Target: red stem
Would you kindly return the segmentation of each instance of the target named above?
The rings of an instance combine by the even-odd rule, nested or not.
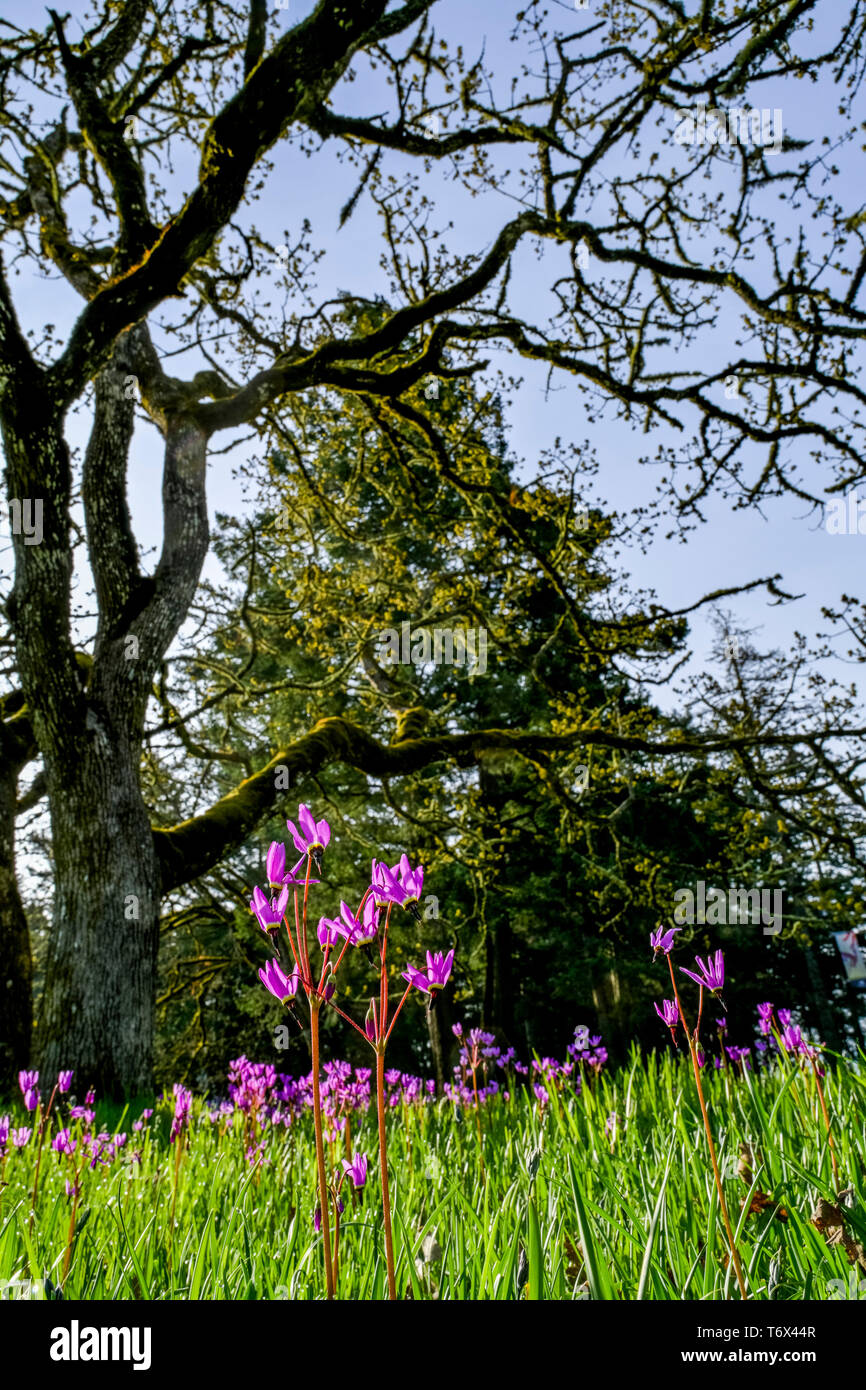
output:
[[[725,1199],[700,1076],[696,1044],[688,1029],[679,996],[671,960],[668,953],[667,957],[671,979],[679,1014],[688,1043],[711,1161],[719,1200],[738,1283],[743,1301],[748,1299],[744,1278]]]
[[[370,1043],[370,1039],[368,1038],[366,1033],[354,1020],[335,1004],[331,999],[327,1001],[329,1007],[333,1009],[361,1035],[366,1042]]]
[[[384,1063],[385,1059],[383,1050],[377,1052],[377,1098],[381,1183],[389,1297],[390,1301],[396,1301],[396,1289],[390,1207],[386,1144]]]
[[[319,1185],[319,1197],[322,1229],[323,1237],[327,1300],[333,1299],[333,1272],[331,1260],[329,1195],[326,1177],[321,1114],[320,1080],[319,1075],[319,1001],[311,997],[310,1002],[312,1066],[313,1076],[313,1104],[316,1150]]]
[[[411,982],[407,987],[394,1014],[393,1018],[386,1034],[385,1041],[389,1039],[400,1012],[407,998],[412,987]]]

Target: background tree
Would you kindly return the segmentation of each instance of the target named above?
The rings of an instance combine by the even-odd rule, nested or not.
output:
[[[234,582],[204,588],[198,651],[161,690],[164,732],[175,734],[175,772],[167,758],[163,791],[184,777],[167,814],[190,815],[232,784],[235,763],[254,766],[271,758],[284,731],[307,728],[316,715],[347,718],[382,742],[408,726],[434,734],[500,722],[549,733],[591,727],[627,734],[688,735],[698,718],[662,715],[640,691],[675,674],[686,648],[685,619],[637,608],[605,566],[613,521],[579,500],[580,474],[548,459],[543,484],[521,487],[504,438],[498,400],[459,382],[428,406],[428,419],[476,483],[495,478],[526,522],[525,550],[554,557],[564,596],[530,566],[513,566],[499,513],[482,492],[466,502],[443,489],[413,432],[377,429],[360,407],[322,396],[298,403],[282,423],[286,448],[242,469],[254,509],[244,520],[223,516],[215,546]],[[851,907],[840,866],[834,896],[816,906],[816,836],[841,866],[845,840],[821,812],[824,788],[799,786],[789,750],[785,769],[798,797],[763,797],[734,758],[654,758],[601,747],[582,768],[488,752],[457,774],[434,764],[393,783],[328,769],[316,779],[315,801],[339,821],[340,833],[316,902],[326,914],[364,892],[364,864],[385,845],[395,858],[405,844],[426,864],[437,911],[419,929],[398,916],[395,933],[405,954],[457,945],[456,1008],[525,1052],[561,1049],[578,1016],[602,1028],[613,1053],[623,1055],[630,1040],[659,1041],[649,1000],[655,989],[645,948],[649,931],[673,911],[674,889],[704,879],[710,885],[785,888],[785,938],[766,940],[758,924],[731,924],[723,933],[749,986],[739,990],[730,1023],[750,1039],[755,1002],[798,977],[797,999],[811,999],[814,1021],[832,1045],[842,1036],[820,1016],[821,997],[803,966],[806,930],[849,924]],[[252,982],[267,951],[246,907],[269,837],[285,838],[285,823],[275,817],[258,837],[179,899],[163,964],[167,981],[161,1018],[166,1077],[200,1064],[218,1078],[232,1054],[268,1048],[275,1015]],[[700,712],[704,730],[754,732],[791,678],[791,666],[744,645],[735,662],[725,656],[720,628],[719,668],[726,678],[704,680]],[[470,622],[485,628],[489,669],[473,679],[461,666],[423,660],[423,632]],[[431,1064],[444,1065],[450,1041],[450,987],[435,1011],[403,1030],[396,1055],[405,1067]],[[379,656],[385,635],[406,623],[411,639],[404,664],[393,666]],[[363,1014],[367,968],[359,955],[347,991]],[[791,708],[790,722],[809,725],[828,717],[805,698]],[[333,1017],[341,1049],[352,1052],[354,1037]],[[710,949],[707,927],[692,931],[695,950]],[[189,757],[199,760],[202,776],[189,777]],[[181,707],[198,713],[175,726]]]
[[[839,85],[843,121],[860,76],[863,6],[855,2],[825,48],[814,49],[811,0],[704,4],[692,15],[680,3],[618,4],[589,24],[531,5],[515,19],[519,50],[511,96],[495,98],[503,80],[434,33],[428,0],[387,9],[385,0],[324,0],[302,21],[274,35],[260,0],[242,16],[229,7],[108,0],[75,43],[56,12],[44,33],[6,27],[0,51],[0,98],[14,142],[3,156],[3,273],[0,277],[0,410],[9,503],[42,503],[44,528],[39,545],[13,526],[15,581],[6,603],[23,703],[40,756],[51,820],[55,912],[42,1001],[40,1055],[46,1068],[68,1063],[107,1089],[145,1085],[151,1076],[155,969],[161,896],[218,864],[276,804],[274,769],[263,766],[217,805],[174,827],[154,826],[141,784],[142,740],[154,682],[191,609],[209,544],[205,485],[208,451],[244,426],[266,436],[291,397],[331,389],[425,435],[444,481],[468,493],[425,413],[405,400],[423,379],[457,380],[482,368],[480,353],[498,345],[572,376],[586,389],[589,420],[604,398],[645,430],[683,429],[687,456],[700,470],[766,449],[770,475],[791,439],[842,463],[862,459],[855,349],[865,329],[858,299],[866,264],[859,219],[821,201],[816,216],[832,247],[782,244],[759,200],[769,184],[806,200],[819,194],[824,160],[786,141],[782,163],[769,166],[765,148],[692,149],[674,169],[658,140],[701,98],[736,100],[769,78],[824,78]],[[282,141],[312,155],[331,140],[361,171],[344,204],[344,221],[367,195],[381,211],[384,252],[397,308],[358,334],[333,319],[330,299],[316,302],[308,227],[278,255],[253,219],[256,194]],[[544,760],[583,744],[670,752],[601,728],[565,735],[477,728],[381,743],[336,715],[277,752],[296,779],[338,762],[387,779],[437,765],[473,762],[494,747]],[[153,573],[144,573],[125,497],[135,406],[129,383],[164,440],[162,548]],[[493,237],[449,253],[419,176],[438,159],[469,193],[505,192],[510,211]],[[16,310],[9,267],[24,262],[58,271],[81,303],[63,342],[29,333]],[[71,625],[75,497],[79,488],[97,616],[84,681]],[[553,316],[525,317],[523,246],[549,249]],[[751,343],[715,334],[719,366],[695,372],[693,348],[730,303]],[[70,453],[66,417],[81,402],[93,421],[80,469]],[[482,485],[521,557],[527,535],[494,481]],[[172,333],[190,355],[186,378],[171,376],[154,340]],[[708,198],[703,174],[717,155],[737,166],[736,192],[722,180]],[[268,300],[275,266],[292,299],[285,312]],[[834,729],[807,733],[814,756],[825,758]],[[346,106],[360,76],[368,119]],[[736,409],[719,392],[731,374],[742,386]],[[757,238],[771,249],[758,267],[751,260]],[[542,575],[557,585],[544,556],[532,555]],[[729,233],[724,254],[714,243],[719,224]],[[747,745],[773,741],[763,728]]]

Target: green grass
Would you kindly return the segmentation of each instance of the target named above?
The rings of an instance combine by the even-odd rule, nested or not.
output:
[[[474,1115],[441,1102],[393,1111],[388,1126],[398,1294],[416,1299],[738,1299],[692,1078],[682,1060],[633,1057],[628,1067],[586,1083],[580,1096],[553,1091],[544,1113],[526,1093],[495,1098],[481,1109],[483,1165]],[[176,1152],[167,1142],[171,1107],[160,1106],[143,1141],[140,1166],[128,1162],[137,1134],[112,1166],[84,1170],[64,1294],[73,1299],[310,1299],[322,1297],[322,1245],[314,1233],[315,1163],[310,1115],[268,1134],[265,1167],[248,1164],[241,1129],[219,1131],[196,1102],[188,1147],[180,1162],[174,1229],[170,1228]],[[818,1199],[837,1200],[826,1135],[811,1074],[778,1062],[775,1069],[754,1074],[707,1073],[704,1086],[750,1299],[770,1297],[780,1300],[833,1297],[833,1279],[848,1290],[852,1266],[842,1245],[830,1245],[810,1221]],[[7,1153],[0,1196],[0,1280],[62,1280],[72,1210],[63,1188],[71,1163],[44,1146],[37,1209],[30,1211],[37,1145]],[[354,1124],[353,1147],[370,1153],[368,1186],[356,1199],[344,1185],[338,1297],[368,1300],[386,1297],[375,1120],[373,1110]],[[845,1214],[849,1238],[866,1247],[866,1069],[830,1059],[824,1084],[842,1186],[855,1189],[855,1206]],[[751,1184],[735,1172],[741,1143],[756,1153]],[[416,1267],[423,1238],[433,1232],[442,1258]],[[771,1199],[761,1213],[747,1215],[752,1194],[759,1191]],[[543,1151],[533,1184],[527,1160],[536,1147]],[[529,1266],[521,1292],[517,1292],[521,1248]],[[128,1112],[116,1128],[132,1130]],[[604,1122],[617,1115],[612,1139]]]

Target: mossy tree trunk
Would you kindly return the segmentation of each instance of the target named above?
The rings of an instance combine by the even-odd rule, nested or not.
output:
[[[17,780],[15,765],[6,755],[7,750],[0,739],[0,1093],[8,1089],[15,1073],[29,1064],[32,1039],[33,998],[32,993],[33,967],[28,924],[17,886],[14,847]]]
[[[139,770],[145,710],[153,679],[192,602],[209,541],[205,492],[206,435],[179,410],[164,416],[163,547],[154,576],[141,577],[125,495],[125,470],[133,424],[134,401],[124,389],[133,337],[125,334],[110,363],[97,377],[93,425],[85,457],[82,484],[89,557],[100,611],[92,661],[81,662],[70,637],[70,470],[61,417],[41,395],[37,381],[30,396],[23,382],[17,405],[3,420],[12,495],[42,499],[43,536],[37,545],[15,536],[16,580],[8,608],[28,712],[42,758],[51,819],[55,897],[38,1039],[37,1059],[49,1075],[62,1065],[75,1068],[78,1088],[94,1083],[114,1094],[150,1086],[153,1051],[154,997],[161,875],[149,811],[142,797]]]
[[[160,894],[159,871],[148,812],[142,800],[138,775],[138,751],[121,732],[117,736],[104,712],[91,711],[86,738],[77,765],[50,806],[55,865],[55,908],[38,1034],[38,1057],[49,1079],[63,1066],[75,1067],[78,1094],[86,1084],[96,1084],[101,1095],[145,1090],[152,1084],[153,1030]]]

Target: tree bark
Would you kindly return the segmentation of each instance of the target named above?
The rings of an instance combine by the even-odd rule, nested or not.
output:
[[[513,945],[513,935],[509,920],[497,914],[498,919],[489,923],[485,940],[485,983],[483,1007],[483,1019],[485,1027],[499,1030],[509,1045],[514,1039],[514,1006],[512,961]]]
[[[156,391],[168,396],[173,407],[162,420],[166,441],[163,480],[163,546],[155,574],[142,579],[129,527],[124,480],[134,407],[123,388],[130,353],[147,350],[139,329],[124,338],[96,383],[94,420],[84,463],[83,486],[89,555],[101,612],[92,662],[82,671],[70,638],[69,458],[60,414],[45,401],[44,382],[26,383],[3,421],[11,496],[43,498],[43,535],[37,545],[15,536],[16,582],[8,607],[27,707],[43,762],[51,816],[55,877],[55,900],[36,1056],[46,1072],[73,1067],[79,1086],[95,1083],[103,1094],[119,1095],[149,1088],[152,1083],[155,976],[161,876],[150,818],[140,787],[141,738],[153,675],[188,612],[209,542],[205,489],[206,436],[187,415],[158,367],[144,361]]]
[[[452,1024],[453,1020],[450,995],[451,991],[449,986],[437,993],[434,1004],[427,1012],[427,1025],[437,1087],[437,1095],[443,1096],[445,1082],[451,1079],[449,1064],[449,1055],[453,1042]]]
[[[611,940],[606,940],[602,947],[602,958],[596,969],[592,990],[593,1003],[597,1013],[599,1031],[609,1052],[618,1060],[626,1056],[630,1033],[629,1024],[630,1005],[629,994],[619,970],[616,944]]]
[[[68,781],[62,794],[51,797],[52,836],[55,859],[55,909],[38,1034],[39,1063],[50,1075],[63,1067],[75,1068],[77,1091],[94,1084],[101,1095],[117,1096],[147,1090],[152,1084],[154,1010],[160,886],[149,816],[139,789],[138,749],[100,713],[90,709],[85,742],[74,777]]]
[[[829,1001],[827,985],[814,949],[806,946],[803,952],[814,1005],[818,1020],[822,1041],[833,1050],[840,1051],[843,1046],[843,1037],[836,1021],[835,1012]]]
[[[14,766],[5,762],[0,767],[0,1093],[9,1088],[16,1071],[29,1066],[32,1042],[33,994],[33,965],[28,924],[17,887],[14,843],[17,778]]]
[[[509,1045],[514,1034],[513,933],[508,915],[508,899],[497,892],[502,862],[501,856],[493,851],[488,878],[485,945],[485,982],[482,1012],[483,1026],[498,1030]],[[486,840],[493,840],[507,796],[498,777],[482,763],[479,769],[479,787],[484,808],[494,818],[493,822],[485,820],[481,831]]]

